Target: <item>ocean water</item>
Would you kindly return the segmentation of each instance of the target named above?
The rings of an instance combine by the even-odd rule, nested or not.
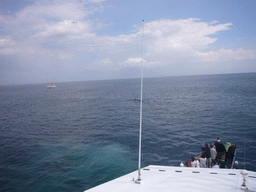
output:
[[[49,192],[54,191],[83,191],[137,169],[138,153],[140,79],[93,81],[65,83],[56,83],[56,89],[47,89],[45,84],[10,86],[0,86],[0,191],[45,191]],[[189,161],[192,155],[199,155],[201,151],[201,145],[205,142],[214,142],[219,135],[224,143],[230,141],[237,144],[237,159],[241,168],[256,171],[256,73],[238,74],[180,77],[150,78],[144,79],[143,104],[142,162],[142,167],[150,164],[179,166],[180,161]]]

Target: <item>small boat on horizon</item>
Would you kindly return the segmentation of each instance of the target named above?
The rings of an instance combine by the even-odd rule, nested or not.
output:
[[[47,84],[47,88],[50,89],[56,88],[56,85],[52,83],[51,82],[48,86]]]

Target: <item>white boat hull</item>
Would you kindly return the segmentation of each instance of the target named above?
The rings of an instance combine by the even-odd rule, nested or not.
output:
[[[163,166],[157,166],[151,165],[146,167],[141,170],[141,184],[134,183],[137,178],[137,171],[128,174],[88,190],[85,192],[100,192],[104,191],[119,192],[168,192],[172,191],[177,192],[202,192],[224,192],[245,191],[245,187],[242,186],[243,181],[243,177],[240,169],[224,169],[202,168],[179,167]],[[248,174],[247,178],[246,178],[249,190],[247,191],[256,191],[256,173],[247,170]]]
[[[52,84],[46,86],[48,87],[46,88],[51,89],[56,88],[56,85]]]

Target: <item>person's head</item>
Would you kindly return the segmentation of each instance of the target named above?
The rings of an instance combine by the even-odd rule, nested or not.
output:
[[[195,157],[193,155],[191,158],[192,161],[195,161]]]
[[[211,141],[210,146],[212,149],[214,146],[214,145]]]
[[[216,162],[213,158],[212,163],[213,166],[216,165]]]
[[[206,152],[203,152],[201,156],[203,158],[207,157],[206,156]]]
[[[232,144],[231,146],[235,149],[236,149],[236,144]]]
[[[225,160],[225,155],[222,155],[221,158],[221,160]]]

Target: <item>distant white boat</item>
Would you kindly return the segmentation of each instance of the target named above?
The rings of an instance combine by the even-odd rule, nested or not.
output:
[[[56,88],[56,85],[52,83],[46,86],[48,87],[46,88],[51,89]]]

